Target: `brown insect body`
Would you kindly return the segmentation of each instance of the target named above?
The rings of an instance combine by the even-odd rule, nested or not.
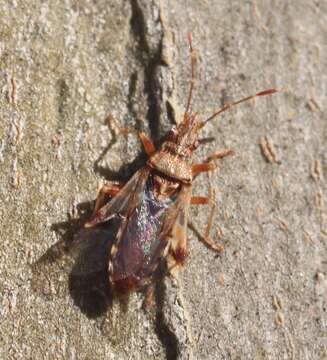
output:
[[[162,145],[159,151],[151,156],[147,164],[152,168],[155,169],[169,177],[185,184],[189,184],[193,181],[192,164],[192,158],[193,152],[198,145],[198,131],[201,127],[202,124],[197,121],[195,114],[191,117],[185,114],[183,122],[176,127],[171,128],[166,141]]]
[[[186,112],[181,123],[171,129],[159,150],[155,151],[154,145],[142,132],[138,134],[149,157],[145,167],[136,172],[126,185],[117,190],[117,185],[107,185],[103,192],[112,196],[112,200],[104,204],[100,193],[92,218],[84,226],[89,227],[106,222],[114,217],[121,219],[115,242],[111,249],[109,265],[109,277],[115,291],[122,294],[139,289],[152,283],[155,272],[161,258],[169,256],[171,266],[183,265],[187,256],[186,233],[189,204],[210,204],[210,198],[196,197],[192,198],[192,181],[199,173],[214,170],[213,162],[209,161],[196,165],[192,163],[193,152],[199,145],[198,137],[200,129],[209,121],[232,106],[257,96],[267,95],[276,92],[273,88],[225,106],[205,121],[200,121],[195,114],[189,114],[189,109],[193,87],[194,67],[195,59],[192,55],[192,79]],[[217,159],[230,154],[230,150],[212,155],[209,159]],[[206,236],[204,240],[215,250],[220,249]],[[193,55],[192,43],[189,36],[191,54]]]
[[[113,245],[111,253],[111,260],[109,266],[110,279],[115,289],[120,293],[126,293],[133,289],[137,289],[148,285],[152,282],[152,278],[162,256],[169,243],[169,233],[180,211],[182,202],[177,200],[183,192],[179,183],[163,177],[157,174],[153,174],[151,168],[145,166],[142,176],[147,176],[147,180],[143,189],[142,198],[131,212],[127,219],[123,223],[117,234],[117,243]]]

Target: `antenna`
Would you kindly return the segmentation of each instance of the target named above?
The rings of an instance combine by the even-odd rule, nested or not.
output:
[[[220,109],[213,113],[213,115],[212,115],[204,121],[203,120],[201,128],[207,123],[223,112],[227,110],[236,105],[240,104],[240,103],[248,101],[255,98],[256,97],[270,95],[275,93],[279,91],[275,89],[268,89],[266,90],[265,90],[250,96],[244,98],[229,104],[227,104]]]
[[[191,59],[191,74],[190,87],[189,91],[187,104],[184,116],[185,119],[186,114],[189,112],[191,105],[192,96],[195,83],[195,73],[196,57],[195,52],[192,45],[192,33],[190,32],[189,31],[187,35],[188,37],[189,47]]]

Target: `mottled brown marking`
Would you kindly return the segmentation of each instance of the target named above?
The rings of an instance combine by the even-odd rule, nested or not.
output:
[[[260,145],[262,152],[262,153],[266,159],[269,163],[278,163],[279,161],[274,144],[273,143],[269,136],[265,135],[260,138]]]
[[[317,182],[323,180],[323,176],[321,163],[320,160],[316,159],[312,162],[311,167],[311,177]]]
[[[313,112],[321,112],[322,110],[321,106],[320,105],[316,99],[315,98],[311,98],[309,99],[307,104],[309,109]]]

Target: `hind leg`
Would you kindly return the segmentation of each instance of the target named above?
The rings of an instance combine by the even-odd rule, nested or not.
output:
[[[117,193],[121,190],[124,185],[123,183],[116,181],[107,181],[100,189],[98,193],[97,197],[95,201],[95,207],[94,205],[93,215],[104,205],[105,205],[110,198],[112,198],[117,195]]]
[[[215,243],[210,236],[210,234],[214,217],[216,209],[215,196],[215,191],[211,191],[211,197],[192,197],[191,202],[192,205],[196,205],[211,204],[211,212],[210,212],[206,228],[205,234],[201,235],[197,230],[194,225],[190,224],[191,228],[195,231],[198,236],[208,247],[217,252],[220,253],[223,251],[223,247]]]

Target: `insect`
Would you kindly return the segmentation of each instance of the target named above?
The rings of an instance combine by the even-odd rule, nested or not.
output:
[[[206,124],[231,107],[254,98],[275,93],[276,89],[270,89],[260,92],[224,106],[215,112],[204,121],[191,111],[191,103],[195,80],[195,65],[196,59],[192,44],[192,38],[190,32],[188,38],[191,57],[191,79],[186,109],[182,120],[170,130],[160,148],[156,150],[154,144],[144,133],[129,129],[121,128],[122,133],[132,132],[136,133],[141,141],[148,156],[147,164],[135,173],[125,185],[115,182],[107,182],[100,191],[96,200],[94,212],[90,219],[86,222],[85,227],[93,227],[99,224],[104,224],[111,219],[115,218],[120,220],[116,237],[111,249],[108,269],[109,273],[109,279],[114,291],[119,294],[127,294],[135,290],[148,287],[153,284],[155,272],[161,259],[166,258],[172,269],[184,264],[188,254],[186,233],[188,222],[189,205],[215,204],[211,197],[192,196],[192,183],[199,174],[215,170],[214,161],[232,153],[230,149],[214,153],[203,163],[193,164],[193,153],[200,144],[199,135],[200,131]],[[207,230],[204,239],[209,247],[216,251],[221,250],[209,236],[212,219],[209,215]],[[108,195],[112,198],[109,202],[105,200]]]

